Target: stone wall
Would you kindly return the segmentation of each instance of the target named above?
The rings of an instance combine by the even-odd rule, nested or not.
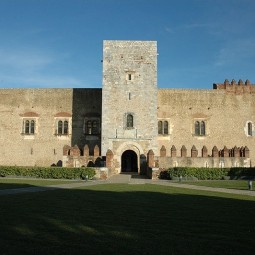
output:
[[[63,155],[62,151],[65,144],[71,145],[72,123],[72,100],[73,96],[72,89],[0,89],[0,144],[1,150],[0,165],[43,166],[49,166],[53,164],[61,165]],[[61,119],[68,121],[68,135],[56,135],[57,127],[57,121]],[[35,134],[26,135],[24,131],[23,120],[35,120]]]
[[[121,155],[126,150],[132,150],[138,155],[138,166],[139,170],[140,163],[139,159],[141,155],[146,154],[151,149],[156,150],[157,145],[156,141],[157,135],[157,46],[156,42],[146,41],[104,41],[103,62],[103,87],[102,110],[102,155],[106,155],[107,150],[110,149],[114,154],[113,162],[116,172],[120,172],[121,168]],[[133,123],[130,127],[127,124],[128,115],[131,115]]]
[[[158,135],[157,139],[158,143],[158,150],[153,152],[158,156],[163,145],[166,151],[166,156],[171,156],[171,149],[174,144],[176,151],[176,157],[181,157],[181,149],[184,144],[188,152],[186,156],[191,158],[193,145],[198,151],[197,157],[202,157],[202,147],[206,147],[210,156],[214,146],[223,149],[225,145],[228,148],[233,148],[236,146],[248,146],[250,153],[249,157],[251,166],[255,166],[255,134],[254,130],[255,118],[255,94],[251,93],[228,93],[225,89],[205,90],[158,89],[158,120],[166,120],[169,124],[169,134]],[[195,135],[195,121],[199,122],[204,121],[205,125],[205,135]],[[252,123],[252,134],[248,135],[248,123]]]

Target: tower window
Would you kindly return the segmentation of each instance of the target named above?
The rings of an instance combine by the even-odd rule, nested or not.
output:
[[[205,136],[205,127],[206,129],[205,125],[205,122],[203,121],[196,121],[195,124],[195,135],[198,136]]]
[[[169,133],[168,128],[169,124],[168,126],[168,121],[164,120],[166,121],[160,121],[162,120],[158,121],[158,134],[167,135]]]
[[[132,75],[130,74],[128,74],[128,80],[132,80]]]
[[[126,127],[129,128],[133,128],[133,115],[131,114],[127,114],[127,118]]]

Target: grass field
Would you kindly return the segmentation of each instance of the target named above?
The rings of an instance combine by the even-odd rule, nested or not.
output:
[[[253,197],[219,193],[206,192],[154,185],[105,184],[70,190],[60,190],[4,196],[0,196],[0,224],[1,228],[0,235],[0,254],[108,254],[254,254],[255,226],[255,202]]]
[[[183,181],[179,183],[195,185],[200,186],[214,187],[219,188],[237,189],[240,190],[248,190],[248,181],[246,180],[229,180],[231,181],[223,180],[217,180],[213,181]],[[255,185],[255,182],[252,184]],[[254,186],[254,190],[255,190],[255,186]]]
[[[51,185],[62,184],[76,182],[78,181],[62,180],[57,180],[51,179],[53,180],[35,179],[27,179],[23,178],[19,179],[19,178],[16,179],[0,178],[0,190],[9,189],[23,188],[37,186],[44,186]]]

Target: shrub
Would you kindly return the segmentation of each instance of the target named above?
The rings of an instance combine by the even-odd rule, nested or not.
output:
[[[95,175],[95,170],[92,168],[86,168],[82,167],[78,168],[53,167],[29,167],[9,166],[0,166],[0,175],[1,177],[10,176],[19,176],[30,177],[48,179],[84,179],[85,176],[88,176],[88,179],[92,179]]]
[[[255,168],[253,167],[249,168],[235,167],[236,168],[231,168],[229,172],[229,176],[238,176],[236,177],[245,176],[255,176]]]
[[[200,180],[218,180],[226,178],[226,176],[240,178],[238,177],[245,176],[249,177],[251,176],[255,176],[255,168],[240,168],[242,167],[236,168],[206,168],[184,167],[175,167],[173,168],[169,168],[168,170],[164,170],[160,172],[160,176],[158,177],[161,179],[175,179],[181,176],[184,177],[195,177],[199,179]]]
[[[175,168],[170,168],[167,170],[161,172],[160,174],[160,178],[163,179],[172,179],[175,177],[181,177],[179,176],[186,177],[195,177],[200,180],[218,180],[223,179],[224,176],[228,175],[229,169],[227,168],[204,168],[186,167],[173,167]]]

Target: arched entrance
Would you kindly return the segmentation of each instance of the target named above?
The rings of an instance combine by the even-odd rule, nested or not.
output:
[[[137,154],[132,150],[127,150],[122,154],[121,159],[121,172],[138,172],[138,163]]]

